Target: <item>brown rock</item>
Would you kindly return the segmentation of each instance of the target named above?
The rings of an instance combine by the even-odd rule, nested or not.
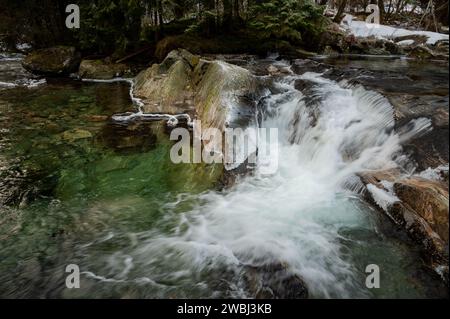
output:
[[[256,78],[247,70],[239,66],[216,60],[212,61],[201,59],[185,50],[173,50],[161,64],[156,64],[140,73],[136,78],[135,83],[134,94],[142,99],[144,103],[143,111],[148,112],[168,113],[172,114],[183,113],[195,114],[202,122],[202,128],[212,127],[224,129],[227,116],[233,111],[223,102],[226,95],[243,96],[251,95],[257,90]]]
[[[445,184],[440,182],[427,180],[419,177],[415,177],[402,180],[394,184],[394,190],[396,194],[406,207],[413,211],[426,220],[431,227],[444,241],[448,243],[449,235],[449,194]]]
[[[399,200],[388,207],[386,213],[396,224],[405,229],[411,238],[422,246],[427,256],[430,260],[430,266],[435,269],[439,269],[440,274],[444,279],[444,281],[448,281],[448,245],[449,235],[448,231],[449,227],[449,200],[448,185],[444,182],[428,180],[417,176],[406,178],[401,177],[399,171],[393,170],[388,171],[368,172],[360,173],[359,175],[364,185],[372,184],[381,189],[387,191],[381,182],[386,181],[393,183],[392,189]],[[368,201],[375,205],[375,201],[370,192],[366,191],[365,196]]]

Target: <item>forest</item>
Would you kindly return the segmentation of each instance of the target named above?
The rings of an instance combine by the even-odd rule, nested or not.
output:
[[[371,2],[379,5],[382,22],[405,20],[410,26],[437,31],[438,25],[448,25],[448,1],[438,0],[387,0],[383,1],[371,0],[352,1],[340,0],[166,0],[77,0],[81,14],[81,28],[70,30],[65,27],[66,7],[72,0],[19,1],[11,0],[1,0],[0,21],[0,40],[14,48],[17,41],[31,44],[36,48],[47,47],[59,44],[74,45],[86,55],[112,56],[115,60],[134,52],[149,51],[154,55],[162,57],[171,49],[179,46],[186,47],[198,53],[259,53],[291,46],[300,47],[314,51],[321,50],[323,34],[334,18],[335,23],[342,19],[343,11],[365,14],[365,9]],[[326,9],[334,9],[334,17],[325,17],[323,14]]]

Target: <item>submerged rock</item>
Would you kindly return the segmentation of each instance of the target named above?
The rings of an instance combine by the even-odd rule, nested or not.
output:
[[[93,137],[92,133],[86,130],[80,129],[71,129],[73,130],[69,130],[62,133],[62,138],[67,141],[71,142],[82,139],[91,138]]]
[[[157,135],[158,127],[153,125],[150,123],[137,122],[127,126],[117,125],[109,123],[103,127],[103,128],[97,139],[103,144],[112,149],[118,153],[127,154],[146,152],[154,148],[157,142]]]
[[[307,287],[304,281],[296,274],[289,270],[288,266],[282,263],[275,263],[259,266],[247,266],[245,269],[245,277],[249,291],[250,291],[256,299],[307,299],[309,295]]]
[[[86,115],[81,117],[85,118],[84,119],[90,122],[105,122],[108,118],[108,116],[104,115]]]
[[[23,60],[22,64],[24,68],[33,73],[50,76],[61,75],[65,75],[77,71],[81,58],[81,57],[74,47],[58,46],[55,47],[33,51]]]
[[[119,77],[123,76],[129,72],[129,67],[124,64],[106,63],[101,60],[82,60],[79,69],[78,73],[81,78],[96,79],[111,79],[115,77]]]

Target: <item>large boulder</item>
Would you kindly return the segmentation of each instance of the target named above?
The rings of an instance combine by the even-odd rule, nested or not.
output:
[[[74,47],[60,46],[32,51],[22,62],[24,68],[33,73],[50,76],[64,75],[76,72],[81,61],[81,57]]]
[[[198,61],[192,54],[185,50],[178,50],[171,52],[161,64],[155,64],[138,74],[135,80],[134,94],[144,102],[144,112],[151,112],[175,114],[191,112],[195,110],[193,95],[191,74],[193,69]]]
[[[134,81],[134,95],[142,100],[142,109],[146,113],[173,114],[187,114],[192,119],[201,120],[201,131],[211,128],[217,129],[223,133],[227,127],[238,127],[245,128],[248,122],[254,119],[255,104],[253,98],[258,94],[259,88],[257,78],[248,70],[236,65],[212,58],[201,58],[183,49],[177,49],[169,53],[162,63],[153,65],[139,74]],[[222,163],[212,166],[205,163],[198,165],[190,165],[192,176],[186,176],[186,179],[197,176],[209,176],[209,179],[215,178],[219,185],[229,185],[227,175],[232,174],[241,163],[235,163],[230,157],[222,158]],[[217,140],[209,141],[202,140],[203,144],[218,150],[223,150],[224,145]],[[225,139],[225,147],[230,147]],[[222,152],[226,156],[231,156],[226,152]],[[238,159],[245,161],[246,157]]]
[[[224,130],[227,119],[232,118],[232,113],[239,110],[240,106],[246,108],[238,103],[231,105],[232,101],[237,100],[241,97],[256,93],[257,87],[256,79],[247,69],[218,60],[205,60],[182,49],[171,51],[161,64],[156,64],[140,73],[135,80],[134,94],[144,102],[144,112],[153,112],[174,114],[185,113],[195,116],[202,121],[202,128],[213,127]]]
[[[116,63],[107,63],[102,60],[82,60],[79,69],[78,73],[80,77],[84,78],[93,79],[111,79],[116,77],[120,77],[131,73],[128,66],[124,64]]]
[[[322,51],[344,53],[348,51],[349,46],[352,42],[353,38],[349,37],[345,30],[341,28],[339,24],[335,23],[331,23],[321,35],[319,47],[323,49]]]
[[[257,83],[255,77],[247,70],[241,67],[220,61],[211,61],[201,60],[194,70],[193,77],[195,88],[194,102],[198,116],[202,121],[202,125],[206,127],[214,127],[222,130],[232,122],[240,113],[247,114],[249,105],[240,103],[240,98],[254,95],[257,91]],[[240,112],[241,108],[245,110]]]

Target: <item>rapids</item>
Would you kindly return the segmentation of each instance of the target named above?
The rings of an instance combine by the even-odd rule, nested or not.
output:
[[[273,175],[260,174],[260,167],[268,159],[259,153],[261,164],[230,188],[218,191],[205,177],[185,180],[186,168],[171,164],[169,157],[170,142],[155,122],[128,129],[112,123],[87,122],[86,117],[132,114],[139,101],[130,96],[127,83],[92,83],[69,81],[60,83],[32,78],[19,68],[17,60],[0,60],[0,66],[9,71],[1,75],[0,97],[1,146],[0,153],[1,192],[19,189],[18,204],[1,206],[0,235],[0,297],[188,298],[235,297],[254,298],[260,288],[251,281],[254,271],[276,277],[273,269],[281,267],[304,282],[311,298],[409,298],[441,296],[440,282],[423,268],[418,250],[382,215],[362,200],[356,172],[397,167],[408,173],[408,158],[402,153],[402,143],[432,128],[427,118],[417,119],[394,131],[393,108],[382,95],[344,81],[338,82],[326,78],[320,73],[289,74],[278,78],[265,92],[250,125],[265,128],[278,128],[279,139],[269,156],[277,156],[278,170]],[[81,288],[69,290],[64,287],[66,264],[78,264],[81,271]],[[379,265],[381,273],[381,289],[367,289],[365,268],[370,264]],[[66,141],[60,135],[81,128],[90,131],[92,138]],[[38,86],[24,86],[24,76],[39,82]],[[289,68],[285,62],[273,62]]]

